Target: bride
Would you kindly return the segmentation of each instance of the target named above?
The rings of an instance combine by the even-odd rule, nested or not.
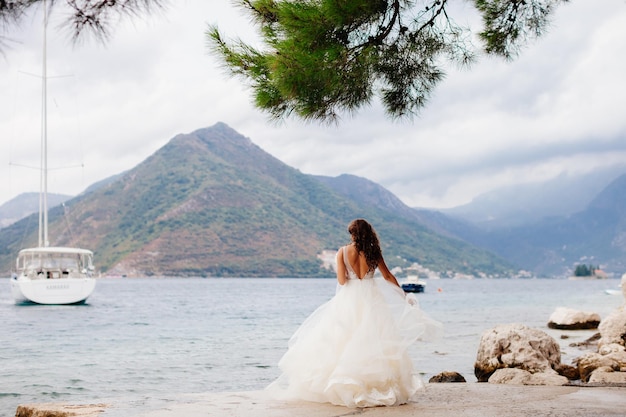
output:
[[[338,289],[335,296],[312,313],[290,339],[288,350],[279,362],[283,374],[267,388],[274,397],[282,399],[298,399],[353,407],[393,406],[407,403],[424,384],[413,372],[413,363],[408,354],[408,347],[417,340],[431,340],[440,335],[441,325],[428,317],[421,311],[415,298],[406,298],[395,277],[389,270],[383,258],[377,234],[369,223],[361,218],[351,222],[348,227],[352,242],[337,251],[337,271]],[[377,267],[383,278],[373,276]]]

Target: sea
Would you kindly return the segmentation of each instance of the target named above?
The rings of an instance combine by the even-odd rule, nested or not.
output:
[[[305,318],[336,293],[335,279],[232,278],[101,278],[86,305],[63,306],[15,305],[11,297],[9,279],[0,279],[0,416],[14,416],[17,404],[55,402],[112,404],[105,416],[127,416],[161,407],[188,394],[261,390],[279,375],[277,363],[286,350],[288,340]],[[569,363],[584,352],[570,345],[588,339],[595,331],[560,331],[547,328],[550,316],[558,306],[599,313],[604,318],[624,303],[623,297],[605,292],[619,288],[619,280],[516,279],[428,280],[425,292],[417,295],[421,307],[427,314],[443,323],[446,335],[437,342],[416,344],[410,349],[415,367],[425,381],[442,371],[458,371],[469,383],[476,382],[473,367],[481,335],[498,324],[519,323],[545,331],[561,344],[563,363]]]

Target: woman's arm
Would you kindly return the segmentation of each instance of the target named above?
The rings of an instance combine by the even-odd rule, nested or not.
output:
[[[394,284],[400,288],[400,286],[396,278],[389,270],[382,256],[381,257],[378,263],[378,267],[381,273],[385,280],[389,281],[390,283]]]
[[[340,248],[337,253],[336,258],[336,266],[337,280],[340,285],[344,285],[346,282],[347,271],[345,265],[345,263],[343,257],[343,248]]]

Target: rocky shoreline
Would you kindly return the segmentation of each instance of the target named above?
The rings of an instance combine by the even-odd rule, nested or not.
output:
[[[522,324],[517,323],[498,326],[483,333],[479,346],[474,369],[478,382],[525,385],[548,385],[555,386],[573,384],[588,384],[614,386],[626,386],[626,303],[601,320],[598,314],[559,307],[549,319],[547,326],[553,329],[584,330],[598,328],[598,333],[579,345],[588,350],[568,364],[561,363],[561,350],[558,342],[542,330],[530,328]],[[626,302],[626,273],[621,280],[623,297]]]

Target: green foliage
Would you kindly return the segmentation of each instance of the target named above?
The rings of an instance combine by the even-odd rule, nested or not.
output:
[[[47,0],[47,7],[52,8],[60,3],[65,3],[68,9],[66,25],[70,27],[75,41],[85,31],[103,39],[107,38],[111,32],[112,22],[118,21],[121,16],[133,16],[148,13],[153,10],[163,8],[166,1],[162,0],[60,0]],[[28,17],[30,9],[44,4],[44,0],[0,0],[0,54],[4,45],[3,40],[5,39],[4,32],[10,32],[11,27],[18,24],[24,19]]]
[[[590,264],[589,266],[588,266],[584,264],[580,264],[582,265],[577,265],[574,272],[574,276],[579,277],[586,277],[595,275],[595,271],[599,268]]]
[[[264,45],[261,51],[240,40],[228,43],[215,26],[210,27],[207,34],[213,48],[233,75],[242,76],[251,86],[256,106],[278,119],[294,114],[304,119],[334,121],[341,111],[353,112],[370,103],[374,96],[379,96],[391,118],[401,118],[416,114],[424,105],[435,87],[444,78],[443,61],[464,65],[473,62],[476,52],[470,41],[470,30],[457,25],[448,13],[448,0],[415,1],[401,0],[238,0],[239,4],[249,12],[258,26]],[[555,5],[563,0],[475,0],[474,5],[483,17],[484,29],[480,34],[486,52],[510,58],[527,39],[541,34]]]
[[[529,39],[541,36],[548,24],[548,18],[552,13],[557,5],[568,0],[553,0],[541,1],[519,0],[508,1],[496,0],[474,0],[475,5],[481,14],[483,19],[484,28],[479,35],[484,42],[486,52],[502,56],[506,58],[512,58],[518,54],[520,45]]]
[[[232,74],[241,76],[251,84],[255,105],[277,119],[294,114],[300,118],[327,121],[335,120],[340,112],[355,112],[378,96],[392,118],[403,118],[416,114],[424,105],[435,87],[445,76],[443,68],[447,62],[464,65],[474,60],[476,49],[471,43],[472,31],[455,23],[448,6],[450,0],[236,0],[238,4],[248,11],[257,25],[265,47],[257,49],[241,41],[230,43],[224,40],[216,27],[210,27],[207,33],[212,46]],[[473,4],[482,17],[483,27],[479,34],[486,52],[511,59],[527,41],[542,34],[555,7],[566,0],[474,0]],[[67,23],[76,40],[84,31],[106,40],[111,31],[111,23],[126,15],[139,15],[164,7],[164,0],[66,0],[49,2],[50,8],[64,2],[69,8]],[[12,26],[21,23],[32,7],[42,4],[43,0],[0,1],[0,54]]]

